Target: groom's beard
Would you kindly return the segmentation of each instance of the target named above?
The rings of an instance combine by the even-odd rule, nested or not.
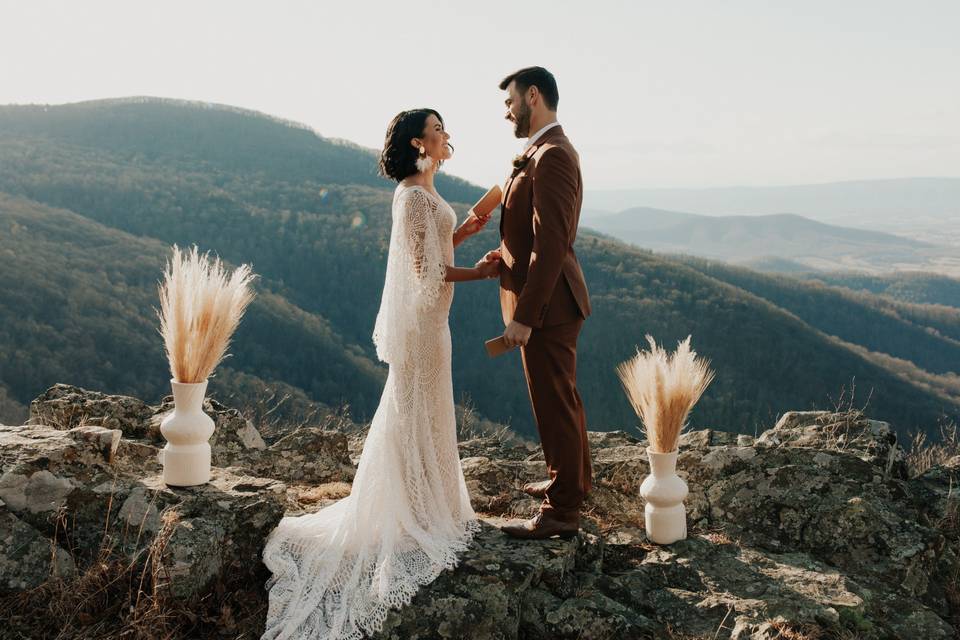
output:
[[[515,138],[527,138],[530,134],[530,110],[524,101],[521,107],[520,111],[514,123],[515,127]]]

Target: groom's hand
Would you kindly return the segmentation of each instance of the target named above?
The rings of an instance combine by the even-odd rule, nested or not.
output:
[[[504,341],[508,347],[521,346],[525,346],[528,342],[533,328],[513,320],[507,327],[504,333]]]
[[[499,249],[495,249],[487,252],[481,260],[487,262],[497,261],[501,259],[501,253]]]

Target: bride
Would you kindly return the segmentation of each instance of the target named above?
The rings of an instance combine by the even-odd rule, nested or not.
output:
[[[420,586],[433,581],[444,569],[455,567],[480,525],[470,503],[458,455],[451,371],[451,339],[448,322],[454,282],[497,277],[500,257],[493,251],[471,268],[452,267],[454,247],[482,229],[490,218],[471,215],[456,229],[456,213],[434,188],[434,175],[442,161],[451,157],[452,148],[440,114],[429,108],[400,112],[389,125],[380,161],[380,173],[399,182],[393,197],[391,234],[384,289],[373,335],[378,357],[390,365],[387,380],[363,447],[350,495],[315,513],[283,518],[267,539],[262,559],[273,574],[266,584],[270,595],[264,638],[358,639],[380,630],[389,609],[408,604]]]

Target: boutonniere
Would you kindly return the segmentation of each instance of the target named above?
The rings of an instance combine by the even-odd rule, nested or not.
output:
[[[530,161],[530,156],[525,154],[519,154],[513,158],[512,164],[515,171],[521,170]]]

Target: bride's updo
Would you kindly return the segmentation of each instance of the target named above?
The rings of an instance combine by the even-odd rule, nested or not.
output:
[[[443,118],[436,110],[425,108],[404,111],[395,116],[389,125],[386,133],[384,145],[379,162],[379,174],[398,182],[411,175],[417,173],[416,161],[418,157],[418,149],[411,144],[411,139],[423,136],[427,118],[432,114],[436,116],[443,125]]]

